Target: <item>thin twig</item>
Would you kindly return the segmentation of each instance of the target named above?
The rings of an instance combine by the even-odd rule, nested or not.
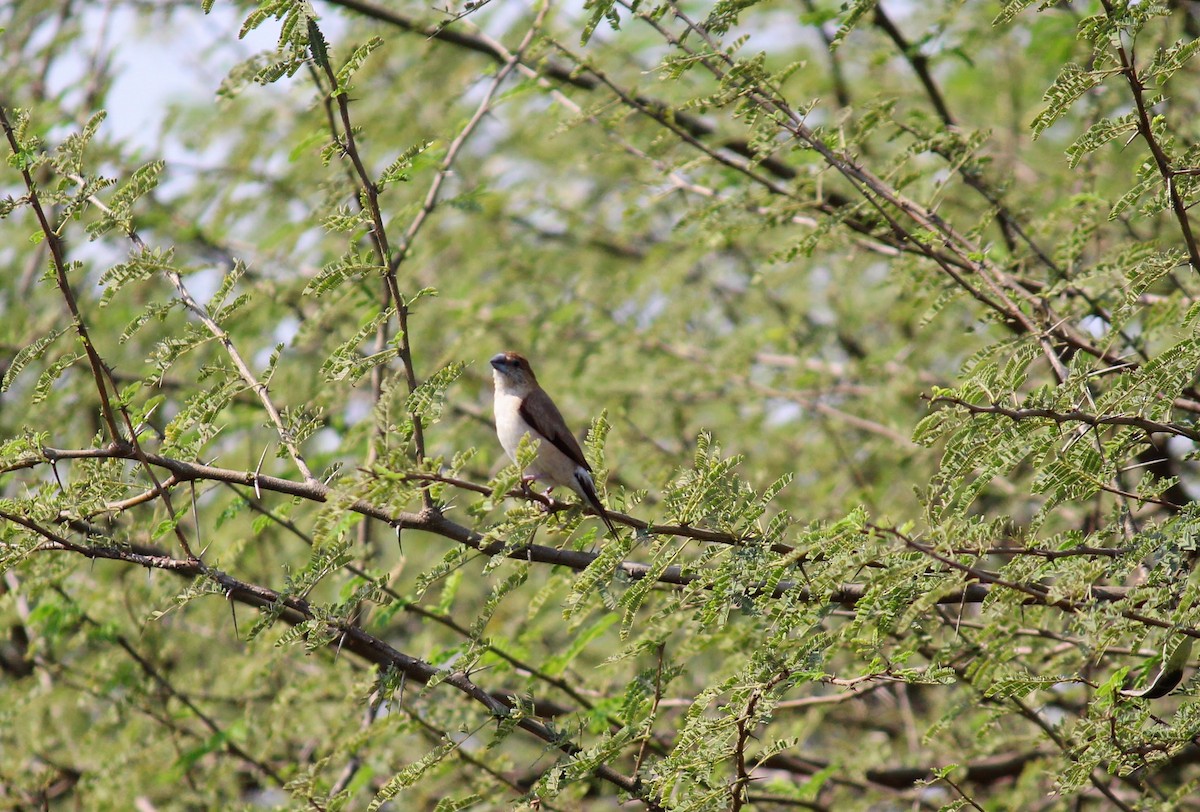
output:
[[[31,158],[25,154],[8,117],[7,99],[0,99],[0,124],[3,128],[13,156],[17,160],[26,188],[26,196],[35,214],[45,241],[48,245],[58,287],[71,316],[73,325],[86,354],[99,399],[102,414],[112,442],[123,442],[109,392],[110,372],[95,347],[67,276],[67,263],[61,238],[50,222],[41,202],[37,187],[29,168]]]

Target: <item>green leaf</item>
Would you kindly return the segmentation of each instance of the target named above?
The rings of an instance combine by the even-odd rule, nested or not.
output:
[[[462,374],[466,368],[466,363],[456,361],[448,364],[437,371],[417,387],[407,399],[406,410],[427,425],[435,423],[440,419],[446,402],[447,393],[450,387]]]
[[[1088,69],[1074,63],[1067,63],[1061,70],[1057,78],[1044,94],[1043,99],[1047,104],[1034,119],[1031,125],[1034,139],[1038,138],[1045,130],[1069,112],[1071,105],[1089,91],[1096,87],[1110,74],[1106,70]]]
[[[66,332],[68,328],[59,328],[53,330],[37,339],[17,352],[13,358],[0,383],[0,392],[7,391],[21,371],[30,363],[41,359],[49,348]]]
[[[304,294],[320,297],[349,282],[356,282],[369,274],[382,274],[385,270],[373,256],[353,250],[337,260],[326,265],[322,269],[305,287]]]
[[[345,63],[336,73],[337,86],[334,94],[342,94],[347,92],[351,89],[350,80],[361,67],[371,53],[383,44],[383,39],[379,37],[373,37],[366,42],[357,46]]]
[[[847,37],[868,14],[873,14],[879,0],[851,0],[843,6],[845,10],[838,28],[831,40],[829,46],[830,50],[834,50],[841,46]]]
[[[350,338],[338,345],[321,367],[321,373],[324,379],[329,382],[342,381],[354,382],[373,369],[389,362],[398,355],[398,350],[393,346],[365,356],[359,349],[360,345],[378,332],[380,326],[388,322],[395,314],[395,308],[389,308],[367,321]]]
[[[386,803],[396,797],[405,789],[413,785],[430,769],[442,761],[459,746],[455,742],[444,741],[432,751],[394,776],[381,788],[367,807],[368,812],[376,812]]]
[[[546,660],[542,670],[552,676],[561,676],[569,665],[585,650],[589,644],[603,635],[616,623],[621,619],[617,613],[608,612],[600,616],[581,630],[577,630],[566,649]]]

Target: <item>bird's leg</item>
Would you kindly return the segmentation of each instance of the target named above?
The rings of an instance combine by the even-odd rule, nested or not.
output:
[[[532,499],[540,496],[541,500],[540,504],[543,511],[550,512],[552,500],[550,496],[554,486],[552,485],[545,489],[545,491],[539,493],[532,488],[532,484],[537,480],[536,476],[525,474],[521,477],[520,484],[522,492]]]

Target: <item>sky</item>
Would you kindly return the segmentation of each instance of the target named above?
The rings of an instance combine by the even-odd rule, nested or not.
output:
[[[168,161],[181,158],[178,144],[160,140],[162,123],[171,105],[177,102],[215,100],[218,86],[235,65],[262,51],[274,50],[280,24],[271,19],[239,41],[229,35],[241,27],[245,12],[222,3],[215,4],[213,10],[205,16],[198,2],[164,11],[117,6],[111,9],[89,4],[82,12],[84,37],[89,53],[81,53],[79,61],[61,60],[49,79],[52,91],[78,85],[84,78],[91,51],[97,48],[114,54],[114,85],[105,102],[108,115],[104,126],[115,139],[147,150],[147,154],[161,153]],[[322,27],[331,38],[346,27],[335,14],[322,19]]]

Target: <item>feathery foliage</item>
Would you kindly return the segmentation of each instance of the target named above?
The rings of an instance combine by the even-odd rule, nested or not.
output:
[[[0,808],[577,810],[1198,809],[1200,712],[1189,679],[1199,635],[1200,251],[1192,222],[1200,191],[1200,14],[1189,3],[803,2],[794,9],[757,1],[550,4],[317,2],[145,4],[14,1],[0,10],[2,165],[0,173],[0,605]],[[491,425],[490,356],[508,348],[525,354],[581,439],[618,535],[564,494],[523,482],[536,442],[505,461]]]

